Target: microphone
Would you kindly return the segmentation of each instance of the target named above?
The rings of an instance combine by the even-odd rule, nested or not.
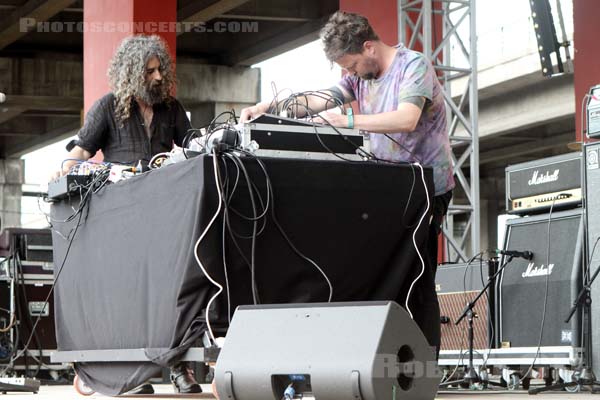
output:
[[[498,249],[497,248],[496,253],[499,254],[526,259],[527,260],[532,260],[533,258],[533,253],[530,251],[505,250]]]
[[[4,93],[0,92],[0,103],[4,103],[6,100],[6,95]]]

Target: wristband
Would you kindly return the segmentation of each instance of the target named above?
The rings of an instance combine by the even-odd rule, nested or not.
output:
[[[348,127],[349,129],[353,129],[354,127],[354,120],[353,109],[351,108],[347,108],[346,110],[348,121]]]

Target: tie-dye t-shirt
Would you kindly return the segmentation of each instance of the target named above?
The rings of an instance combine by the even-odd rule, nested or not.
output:
[[[385,73],[379,79],[364,80],[352,75],[345,75],[337,85],[358,101],[360,114],[374,114],[395,111],[403,100],[410,97],[421,96],[427,99],[416,128],[413,132],[400,132],[388,135],[403,145],[395,143],[383,134],[370,133],[371,152],[378,158],[385,160],[418,162],[425,166],[432,166],[434,173],[435,195],[441,195],[454,188],[454,182],[450,147],[447,128],[445,106],[441,87],[432,65],[423,54],[408,49],[400,44],[393,62]]]

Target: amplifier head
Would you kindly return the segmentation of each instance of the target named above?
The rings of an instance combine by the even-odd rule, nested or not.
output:
[[[576,206],[581,203],[582,194],[581,189],[581,153],[577,152],[547,158],[519,164],[512,165],[506,168],[506,211],[512,214],[530,214],[544,212],[554,205],[554,209]]]

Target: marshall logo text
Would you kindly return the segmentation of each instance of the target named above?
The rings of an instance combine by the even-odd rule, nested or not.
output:
[[[554,267],[554,264],[549,264],[547,268],[542,264],[541,266],[537,267],[536,267],[534,263],[529,263],[525,272],[522,273],[522,278],[541,276],[551,275],[552,272]]]
[[[551,175],[549,171],[548,171],[544,174],[540,175],[538,170],[534,170],[532,177],[528,182],[529,187],[530,186],[535,185],[539,185],[544,183],[553,182],[557,181],[559,177],[559,169],[556,169]]]

